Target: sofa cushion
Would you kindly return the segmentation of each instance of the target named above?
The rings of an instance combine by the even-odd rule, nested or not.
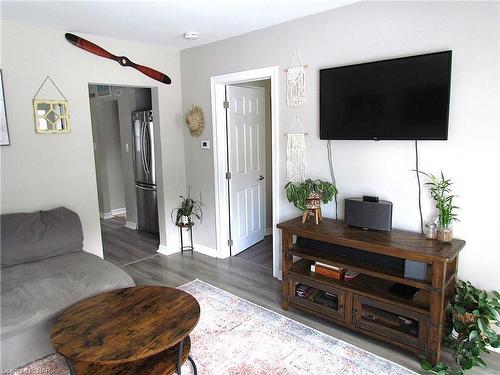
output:
[[[116,266],[94,255],[82,251],[66,255],[48,258],[41,261],[21,264],[1,269],[1,340],[24,332],[44,320],[51,319],[71,305],[87,297],[111,290],[135,285],[133,281],[128,274]]]
[[[1,263],[2,267],[10,266],[26,262],[31,262],[54,256],[72,253],[82,250],[83,236],[80,219],[76,213],[64,207],[60,207],[49,211],[42,211],[31,213],[21,213],[5,214],[0,216],[0,229]]]

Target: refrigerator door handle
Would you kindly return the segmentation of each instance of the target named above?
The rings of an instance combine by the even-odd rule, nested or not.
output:
[[[149,174],[146,163],[145,152],[145,139],[146,123],[144,122],[142,123],[141,132],[141,143],[142,147],[141,151],[141,155],[144,173],[145,172],[147,173],[145,174]]]
[[[136,185],[136,188],[143,190],[150,191],[156,191],[156,188],[154,188],[144,187],[140,185]]]
[[[148,174],[151,174],[150,164],[151,158],[151,140],[149,134],[149,125],[146,121],[145,124],[145,147],[145,153],[146,169]]]

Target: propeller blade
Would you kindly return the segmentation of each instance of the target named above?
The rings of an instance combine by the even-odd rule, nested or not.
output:
[[[170,84],[171,83],[171,79],[166,75],[165,74],[151,68],[130,62],[132,67],[133,67],[141,72],[147,76],[151,78],[166,84]]]
[[[102,57],[108,58],[116,61],[117,56],[114,55],[104,49],[93,43],[87,40],[70,33],[66,33],[65,38],[72,44],[87,51]]]
[[[125,56],[118,56],[114,55],[97,45],[85,39],[70,33],[66,33],[65,38],[72,44],[89,52],[105,58],[113,60],[119,63],[120,65],[132,67],[149,77],[153,79],[161,82],[165,84],[170,84],[171,80],[166,74],[145,66],[137,64],[133,62]]]

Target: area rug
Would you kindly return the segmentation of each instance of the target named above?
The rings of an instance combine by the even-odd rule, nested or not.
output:
[[[259,306],[199,280],[195,280],[179,287],[191,294],[199,301],[201,308],[201,319],[191,336],[192,343],[191,354],[197,365],[199,375],[324,375],[328,374],[345,375],[407,375],[416,373],[343,341],[320,332],[279,314]],[[57,355],[52,355],[16,371],[15,375],[34,374],[68,375],[69,372],[62,358]],[[185,364],[182,369],[182,375],[192,375],[190,364]]]

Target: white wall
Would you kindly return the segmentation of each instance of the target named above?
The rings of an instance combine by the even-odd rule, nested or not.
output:
[[[1,21],[2,45],[1,65],[3,73],[11,142],[11,147],[1,147],[1,213],[38,210],[64,205],[77,212],[81,217],[84,233],[84,249],[102,256],[102,251],[92,139],[88,89],[88,83],[101,83],[129,86],[153,87],[153,110],[159,114],[158,131],[155,135],[156,144],[161,144],[162,152],[158,150],[157,158],[162,167],[157,169],[158,179],[163,181],[163,187],[159,187],[160,240],[162,245],[174,250],[178,248],[178,232],[169,219],[170,210],[177,204],[177,196],[185,191],[184,152],[183,147],[180,72],[178,51],[155,46],[91,36],[84,36],[113,53],[123,54],[132,60],[159,70],[169,75],[174,83],[166,85],[150,79],[133,69],[120,67],[116,62],[98,57],[73,46],[64,39],[64,31],[54,31],[7,21]],[[69,100],[72,132],[66,135],[40,135],[35,133],[32,110],[32,98],[45,76],[49,74]]]
[[[299,115],[303,126],[309,134],[307,141],[307,175],[314,178],[329,179],[325,141],[319,141],[319,104],[318,83],[319,69],[355,63],[451,49],[453,57],[449,140],[445,142],[420,142],[421,169],[431,172],[442,170],[455,181],[454,192],[459,195],[460,222],[455,225],[456,236],[468,242],[461,256],[459,277],[476,282],[478,286],[491,289],[500,287],[500,275],[498,271],[498,248],[496,236],[500,200],[490,196],[495,194],[499,179],[498,172],[500,133],[498,104],[500,100],[499,32],[500,3],[454,2],[362,2],[211,44],[181,51],[183,108],[186,112],[193,103],[205,109],[206,129],[203,137],[211,138],[212,133],[209,76],[271,66],[287,67],[295,48],[300,50],[303,63],[307,64],[307,104],[298,108],[286,107],[284,72],[280,79],[280,125],[280,134],[290,126],[295,115]],[[339,191],[339,214],[343,217],[343,198],[365,194],[377,195],[394,203],[393,227],[419,231],[416,176],[410,171],[414,166],[413,143],[408,141],[334,141],[334,155]],[[216,247],[214,208],[213,153],[209,157],[200,149],[198,141],[185,133],[186,176],[194,191],[203,190],[206,203],[204,221],[197,231],[197,242],[212,248]],[[285,183],[285,137],[280,140],[280,181],[282,190]],[[299,215],[281,193],[282,219]],[[435,215],[433,205],[425,192],[423,201],[425,220]],[[333,204],[324,208],[325,216],[333,217]]]

